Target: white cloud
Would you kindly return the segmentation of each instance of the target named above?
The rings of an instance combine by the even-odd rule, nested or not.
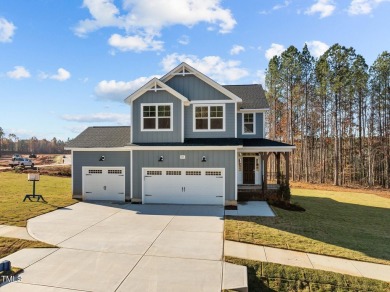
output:
[[[56,74],[53,74],[51,75],[44,72],[40,72],[39,74],[39,78],[42,79],[51,79],[59,81],[64,81],[68,80],[71,76],[71,73],[65,69],[63,68],[59,68]]]
[[[240,54],[240,53],[245,51],[245,48],[243,46],[239,45],[233,45],[232,49],[230,51],[230,55],[236,55]]]
[[[131,36],[122,36],[118,34],[114,34],[109,38],[108,43],[121,51],[133,51],[137,52],[146,51],[158,51],[163,49],[163,42],[155,40],[150,36],[142,37],[137,35]]]
[[[280,44],[272,43],[270,48],[266,50],[265,55],[265,57],[269,60],[273,58],[275,56],[279,56],[286,50],[284,46]]]
[[[0,18],[0,42],[12,42],[12,38],[15,32],[16,28],[16,27],[13,23],[8,21],[4,18]]]
[[[320,41],[308,41],[306,43],[310,52],[315,58],[319,58],[322,55],[329,49],[329,45]]]
[[[232,60],[224,60],[218,56],[208,56],[201,58],[196,57],[198,56],[181,54],[174,53],[169,55],[165,56],[161,63],[165,71],[170,71],[181,62],[185,62],[196,69],[213,79],[220,83],[229,83],[240,79],[244,77],[249,75],[248,71],[244,68],[240,67],[241,63],[240,61]]]
[[[258,70],[256,73],[257,80],[253,83],[258,83],[262,84],[263,88],[265,88],[265,77],[266,75],[264,70]]]
[[[272,10],[279,10],[285,8],[289,6],[291,2],[291,0],[287,0],[283,2],[283,3],[275,5],[276,6],[273,6]]]
[[[180,25],[191,27],[199,23],[204,22],[219,27],[219,33],[230,33],[236,24],[236,22],[230,10],[226,9],[221,6],[221,0],[196,1],[192,0],[155,0],[151,1],[139,0],[123,0],[122,11],[115,5],[114,0],[84,0],[83,7],[88,9],[92,17],[89,19],[81,20],[74,30],[75,34],[82,37],[87,35],[88,33],[104,27],[113,27],[125,30],[127,37],[122,37],[121,44],[126,38],[131,44],[125,46],[127,52],[134,47],[139,50],[147,43],[151,49],[162,48],[163,43],[154,39],[159,36],[162,29],[169,26]]]
[[[320,14],[320,18],[324,18],[332,15],[336,7],[333,3],[333,0],[317,0],[314,4],[305,11],[305,14],[312,15],[318,13]]]
[[[348,8],[348,13],[351,15],[357,15],[370,14],[374,8],[378,6],[380,4],[386,2],[390,2],[390,0],[352,0],[349,7]]]
[[[68,114],[61,116],[62,119],[67,121],[83,123],[108,123],[108,122],[117,124],[118,125],[129,125],[130,123],[130,118],[129,114],[109,113],[95,113],[93,114],[79,114],[81,115]]]
[[[148,77],[140,77],[134,80],[126,82],[124,81],[109,80],[111,81],[104,80],[99,82],[95,89],[95,93],[98,98],[103,99],[122,102],[129,95],[141,87],[151,79],[154,77],[160,77],[158,76],[152,76]]]
[[[188,45],[190,43],[190,39],[189,36],[185,35],[182,35],[178,40],[179,43],[183,45]]]
[[[6,73],[9,78],[16,79],[20,79],[32,77],[31,76],[29,72],[25,67],[21,66],[15,66],[14,69],[15,70],[9,71]]]
[[[57,70],[57,74],[55,74],[49,77],[52,79],[60,81],[64,81],[70,78],[71,76],[70,72],[64,69],[64,68],[60,68]]]

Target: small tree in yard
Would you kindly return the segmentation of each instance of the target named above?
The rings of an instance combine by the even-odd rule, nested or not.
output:
[[[285,176],[282,176],[280,182],[280,186],[278,191],[278,195],[281,200],[286,202],[290,202],[291,197],[291,193],[289,184],[286,179]]]

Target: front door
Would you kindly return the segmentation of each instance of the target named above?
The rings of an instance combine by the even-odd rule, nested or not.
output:
[[[255,157],[243,157],[243,184],[255,184]]]

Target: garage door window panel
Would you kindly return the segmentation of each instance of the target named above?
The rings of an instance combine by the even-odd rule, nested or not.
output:
[[[154,104],[152,105],[142,105],[142,131],[167,131],[172,130],[172,104]]]

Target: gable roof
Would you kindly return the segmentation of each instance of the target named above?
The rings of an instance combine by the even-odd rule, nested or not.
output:
[[[242,99],[242,103],[240,106],[241,109],[269,109],[268,103],[266,99],[265,92],[260,84],[251,84],[249,85],[223,85],[223,87],[238,96]]]
[[[165,83],[172,78],[177,75],[181,75],[183,76],[191,74],[194,75],[217,90],[231,99],[236,102],[242,102],[241,98],[239,97],[231,91],[228,90],[210,78],[184,62],[180,64],[162,77],[161,76],[160,80]]]
[[[130,136],[131,126],[118,126],[108,127],[99,126],[97,127],[90,127],[85,130],[72,140],[66,143],[66,148],[100,148],[123,147],[129,145],[130,140]]]
[[[174,96],[181,100],[187,105],[189,104],[189,100],[184,96],[175,90],[159,80],[159,79],[155,77],[152,79],[143,86],[136,91],[130,95],[125,99],[125,102],[129,103],[134,100],[138,98],[146,92],[150,90],[152,91],[165,90]]]

